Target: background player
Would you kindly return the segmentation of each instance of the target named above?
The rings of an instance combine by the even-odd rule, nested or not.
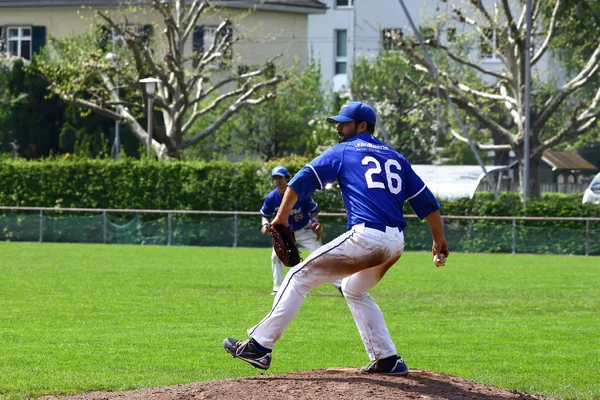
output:
[[[309,195],[306,198],[296,203],[290,212],[288,222],[294,231],[297,243],[305,248],[311,253],[322,246],[321,235],[322,231],[322,227],[318,221],[318,205]],[[268,233],[266,226],[279,208],[290,179],[290,175],[287,169],[282,166],[277,166],[271,170],[271,177],[275,189],[268,194],[261,209],[262,221],[262,226],[261,231],[264,235]],[[284,277],[283,270],[283,265],[274,250],[271,255],[273,279],[273,290],[271,294],[275,295],[279,289]],[[341,292],[341,280],[331,282]]]
[[[368,292],[400,258],[404,248],[403,230],[406,225],[402,212],[404,202],[408,201],[420,219],[426,218],[433,236],[433,256],[448,256],[447,244],[443,234],[439,205],[432,193],[414,171],[407,160],[393,149],[372,136],[377,117],[371,106],[358,102],[352,102],[343,106],[338,115],[327,119],[331,123],[336,123],[340,143],[311,162],[300,171],[289,184],[273,224],[287,224],[289,215],[295,203],[336,179],[339,183],[348,217],[348,231],[320,248],[288,272],[276,297],[271,310],[263,320],[248,330],[249,338],[240,342],[227,337],[222,344],[226,351],[260,369],[268,369],[271,363],[272,349],[296,314],[311,289],[324,283],[343,278],[342,289],[371,362],[360,370],[364,373],[384,373],[392,375],[408,375],[408,367],[398,354],[392,341],[381,311]]]

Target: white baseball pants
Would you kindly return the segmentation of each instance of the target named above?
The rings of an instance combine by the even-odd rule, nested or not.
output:
[[[308,228],[304,228],[294,232],[297,243],[312,253],[323,245],[321,240],[317,240],[317,234],[312,230]],[[277,292],[282,284],[284,277],[284,267],[273,249],[271,259],[272,263],[273,285],[273,292]],[[331,283],[337,288],[341,288],[341,280],[336,280]]]
[[[255,326],[248,330],[248,334],[263,346],[272,349],[295,316],[310,290],[322,284],[343,278],[342,287],[345,297],[371,361],[396,355],[397,351],[392,341],[381,311],[367,291],[380,281],[387,271],[400,257],[404,248],[404,234],[397,228],[386,227],[386,232],[366,227],[360,224],[313,252],[305,261],[290,269],[274,299],[273,307],[267,316]]]

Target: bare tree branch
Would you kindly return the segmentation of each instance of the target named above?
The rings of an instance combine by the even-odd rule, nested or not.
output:
[[[547,34],[544,41],[541,46],[537,53],[535,54],[531,60],[531,66],[535,65],[541,58],[547,50],[550,40],[554,33],[554,29],[556,25],[556,18],[558,10],[559,9],[561,0],[556,0],[556,3],[552,13]]]
[[[477,150],[486,151],[509,151],[513,148],[509,144],[504,145],[484,144],[478,143],[474,143]],[[468,139],[461,135],[455,130],[451,128],[450,132],[453,137],[464,143],[469,144]]]
[[[230,106],[226,112],[224,113],[216,120],[205,129],[189,138],[183,140],[184,148],[199,142],[203,138],[207,136],[217,129],[232,115],[236,112],[243,107],[250,105],[257,105],[265,101],[270,100],[275,98],[275,93],[269,93],[264,95],[257,99],[246,100],[242,101],[239,100]]]
[[[256,77],[262,75],[270,69],[272,69],[274,60],[283,55],[280,53],[267,62],[264,67],[238,76],[232,76],[228,78],[223,79],[217,83],[212,86],[209,90],[201,94],[201,96],[196,96],[189,104],[195,104],[201,101],[212,93],[218,90],[222,87],[232,82],[237,81],[244,80],[249,78]]]
[[[189,129],[195,121],[198,118],[214,109],[224,100],[228,98],[233,97],[241,93],[243,93],[235,103],[243,102],[258,90],[268,86],[274,85],[283,80],[283,76],[277,76],[269,80],[259,83],[249,88],[250,80],[247,81],[244,86],[234,91],[231,91],[220,96],[209,105],[203,109],[194,113],[185,124],[182,129],[185,131]]]
[[[575,138],[592,125],[592,124],[597,123],[600,116],[600,89],[599,87],[592,101],[588,107],[578,116],[572,119],[570,124],[557,133],[556,135],[543,142],[540,146],[540,150],[535,151],[542,151]]]
[[[501,60],[505,65],[509,65],[509,64],[505,56],[502,52],[498,51],[496,44],[487,36],[477,21],[469,17],[460,9],[451,4],[453,9],[460,17],[463,20],[477,32],[479,38],[483,40]],[[495,24],[491,24],[491,28],[495,28]]]
[[[502,2],[504,13],[507,19],[507,23],[509,36],[514,42],[518,47],[520,44],[520,36],[512,14],[508,0],[502,0]]]
[[[578,75],[561,87],[554,96],[551,97],[544,105],[540,112],[539,116],[534,124],[534,129],[538,130],[543,127],[552,115],[568,96],[578,89],[582,87],[596,75],[600,69],[600,44],[599,44],[585,66]]]
[[[511,78],[499,73],[495,72],[484,68],[472,62],[463,56],[458,56],[451,51],[448,47],[440,44],[434,43],[427,39],[424,43],[432,48],[443,50],[450,58],[457,62],[470,68],[472,68],[486,75],[494,77],[498,79],[509,79]]]

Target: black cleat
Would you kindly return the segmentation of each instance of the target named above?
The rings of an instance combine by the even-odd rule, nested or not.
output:
[[[271,351],[260,351],[257,349],[256,342],[252,338],[242,341],[238,341],[232,338],[226,338],[223,342],[223,346],[226,351],[234,357],[244,360],[256,368],[267,370],[270,366],[271,360],[272,358]]]
[[[365,374],[374,373],[382,373],[388,375],[404,376],[408,375],[409,371],[407,366],[401,357],[396,355],[371,362],[368,366],[364,366],[360,368],[361,373]]]

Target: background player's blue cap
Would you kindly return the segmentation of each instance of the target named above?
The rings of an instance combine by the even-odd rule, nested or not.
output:
[[[338,123],[354,121],[362,122],[363,121],[375,125],[376,123],[376,116],[375,112],[372,107],[364,103],[360,102],[350,102],[343,105],[338,115],[327,118],[327,122],[332,123]]]
[[[271,174],[272,178],[274,176],[283,176],[281,177],[289,176],[289,172],[288,171],[285,167],[281,166],[277,166],[272,169]]]

